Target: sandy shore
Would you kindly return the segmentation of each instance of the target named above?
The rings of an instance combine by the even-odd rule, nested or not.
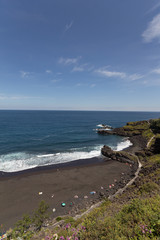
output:
[[[39,168],[12,174],[0,174],[0,224],[4,224],[6,229],[13,226],[17,220],[21,219],[23,214],[32,214],[33,210],[37,207],[40,201],[43,200],[50,205],[49,211],[52,217],[68,214],[74,215],[81,209],[91,205],[99,200],[102,196],[107,196],[113,193],[120,187],[126,183],[133,175],[134,170],[131,165],[110,160],[105,160],[101,158],[93,158],[91,159],[86,159],[64,164],[53,166]],[[61,206],[62,201],[66,203],[66,207]],[[95,194],[91,195],[92,190],[96,192]],[[55,208],[56,212],[53,212],[53,208]],[[77,194],[78,198],[74,198]],[[110,189],[109,185],[112,185]],[[42,192],[42,194],[38,193]]]

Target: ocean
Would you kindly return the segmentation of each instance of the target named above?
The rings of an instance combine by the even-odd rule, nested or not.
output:
[[[54,164],[67,162],[82,159],[88,159],[94,157],[100,157],[101,153],[101,149],[103,145],[107,145],[116,150],[121,150],[127,147],[131,144],[127,138],[111,135],[98,135],[96,129],[101,127],[101,124],[105,124],[114,127],[120,127],[131,121],[147,120],[153,118],[160,118],[160,113],[156,112],[120,112],[98,111],[28,111],[6,110],[0,110],[0,171],[9,172],[15,172],[40,166],[44,166]]]

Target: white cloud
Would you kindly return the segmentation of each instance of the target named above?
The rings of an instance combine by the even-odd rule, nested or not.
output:
[[[0,94],[0,100],[17,100],[32,99],[39,99],[40,97],[27,96],[19,95],[10,95]]]
[[[65,65],[67,65],[76,64],[80,58],[81,57],[73,58],[65,58],[61,57],[60,59],[59,57],[58,63]]]
[[[73,21],[72,21],[68,24],[66,24],[64,32],[65,31],[66,32],[72,27],[73,23]]]
[[[105,68],[101,68],[96,70],[95,71],[95,72],[105,77],[118,77],[122,79],[124,79],[126,77],[126,73],[122,72],[113,71],[109,71]]]
[[[31,74],[31,72],[20,71],[21,76],[22,78],[29,77]]]
[[[53,72],[50,70],[46,70],[46,73],[51,74]]]
[[[160,68],[156,68],[158,69],[155,69],[151,72],[158,74],[160,74]]]
[[[156,15],[153,19],[148,25],[147,29],[143,32],[142,36],[145,42],[148,43],[157,38],[160,40],[160,14]]]
[[[60,82],[62,80],[60,79],[54,79],[50,81],[53,83]]]
[[[71,72],[79,72],[88,71],[89,72],[93,70],[94,68],[92,65],[91,67],[89,63],[83,63],[85,64],[77,65],[76,63],[76,66],[74,66]]]
[[[93,72],[97,73],[102,76],[108,78],[117,78],[124,79],[126,81],[133,81],[138,80],[144,78],[144,75],[139,74],[137,73],[133,74],[129,74],[124,72],[113,71],[109,71],[108,68],[109,66],[105,67],[103,67],[96,70]]]
[[[129,76],[129,79],[132,81],[140,79],[144,77],[144,75],[137,74],[133,74]]]
[[[90,87],[88,88],[93,88],[97,85],[95,84],[90,84],[82,83],[78,83],[77,82],[76,87],[88,87],[86,88]]]
[[[75,66],[72,70],[72,72],[83,72],[84,71],[84,67],[80,66]]]

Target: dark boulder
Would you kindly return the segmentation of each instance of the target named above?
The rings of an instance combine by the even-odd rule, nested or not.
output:
[[[101,150],[102,155],[113,160],[115,160],[121,162],[126,162],[132,164],[134,164],[136,162],[136,158],[131,155],[128,153],[124,151],[114,151],[109,147],[105,145],[104,145],[102,149]]]

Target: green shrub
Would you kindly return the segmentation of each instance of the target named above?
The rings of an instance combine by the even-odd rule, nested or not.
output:
[[[32,222],[32,220],[29,215],[24,215],[22,220],[17,221],[16,225],[15,223],[15,228],[13,230],[10,234],[9,238],[8,239],[12,238],[14,239],[18,237],[23,237],[23,239],[30,239],[29,237],[33,235],[33,233],[29,231],[27,233],[27,231],[29,228]]]
[[[32,219],[29,215],[24,215],[22,219],[22,220],[17,221],[17,222],[14,229],[8,233],[7,239],[17,239],[18,237],[24,239],[28,240],[32,238],[33,233],[30,229],[31,224],[34,224],[38,231],[39,230],[40,230],[45,219],[49,217],[48,216],[46,213],[47,210],[49,206],[43,201],[41,201],[37,210],[35,210],[33,217]]]
[[[59,216],[56,218],[56,221],[61,221],[63,218]]]
[[[151,123],[151,129],[152,129],[154,133],[160,133],[160,119],[154,119],[156,120],[152,120]]]
[[[160,214],[158,218],[153,224],[153,226],[152,231],[155,236],[160,236]]]
[[[139,190],[141,193],[151,193],[152,191],[159,190],[159,186],[155,183],[151,181],[151,182],[146,183],[141,186]]]
[[[76,221],[72,218],[74,217],[69,217],[65,219],[65,223],[71,223],[71,224],[75,222]]]
[[[99,211],[95,211],[87,216],[82,223],[85,227],[87,231],[80,231],[80,240],[87,240],[85,239],[91,240],[98,239],[105,240],[109,239],[116,240],[130,239],[131,240],[154,239],[158,239],[157,236],[159,236],[160,226],[160,196],[158,195],[155,197],[150,199],[144,200],[135,199],[129,204],[125,205],[119,213],[112,217],[107,216],[102,221],[100,218]]]
[[[155,154],[157,155],[154,155],[148,158],[148,162],[153,163],[160,164],[160,154]]]
[[[142,136],[148,140],[150,140],[150,138],[154,136],[153,131],[152,133],[151,129],[146,129],[148,130],[143,131]]]
[[[43,222],[44,224],[45,219],[47,219],[49,217],[48,214],[46,214],[47,209],[48,211],[49,205],[45,203],[46,202],[42,200],[39,205],[38,209],[34,211],[33,220],[34,225],[36,226],[37,230],[40,230],[42,226]]]
[[[130,131],[137,130],[145,130],[149,129],[149,125],[148,122],[144,121],[140,121],[136,122],[131,122],[127,123],[127,125],[123,127],[125,130],[132,130]]]

